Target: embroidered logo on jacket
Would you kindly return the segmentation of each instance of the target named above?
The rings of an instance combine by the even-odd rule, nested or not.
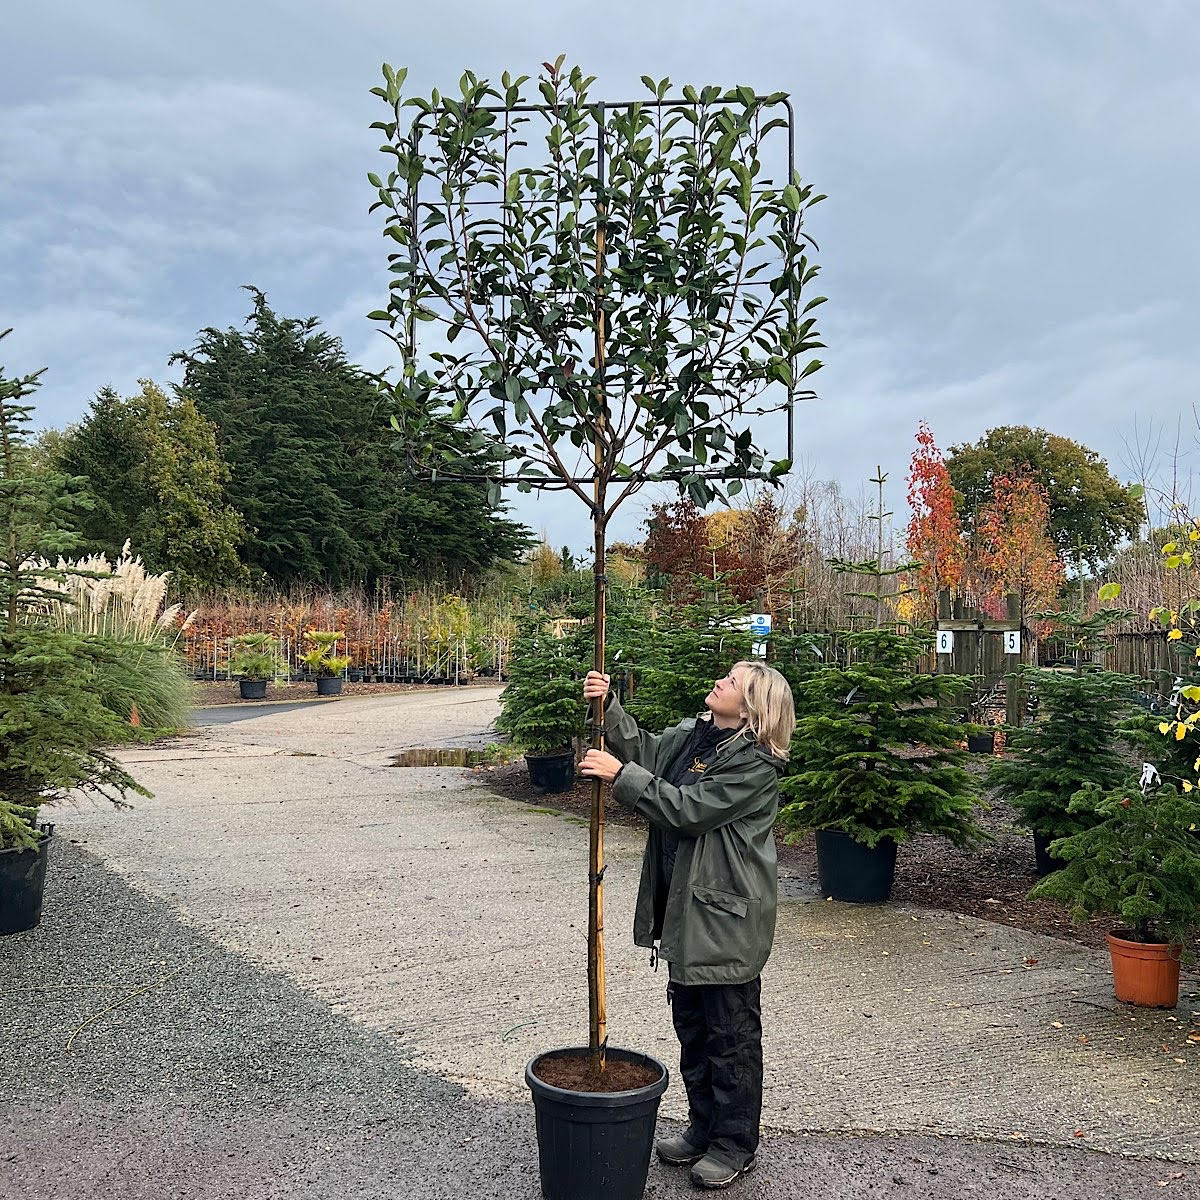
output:
[[[697,756],[694,760],[694,762],[690,770],[692,774],[702,774],[707,769],[707,765]]]

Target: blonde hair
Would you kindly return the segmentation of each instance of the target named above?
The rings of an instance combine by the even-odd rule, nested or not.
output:
[[[741,685],[745,706],[748,716],[746,727],[760,747],[776,757],[786,760],[789,755],[790,742],[796,723],[794,700],[790,686],[784,676],[777,670],[760,661],[740,661],[730,671],[742,668]]]

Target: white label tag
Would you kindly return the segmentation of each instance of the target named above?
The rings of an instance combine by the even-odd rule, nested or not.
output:
[[[1004,632],[1004,646],[1006,654],[1021,654],[1021,632],[1018,630],[1008,630]]]
[[[953,631],[947,630],[939,630],[937,633],[937,654],[949,654],[953,653],[954,645],[954,635]]]

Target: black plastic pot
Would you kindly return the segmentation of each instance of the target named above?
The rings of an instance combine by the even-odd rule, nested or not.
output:
[[[635,1062],[657,1068],[662,1074],[656,1082],[638,1089],[614,1093],[588,1093],[565,1090],[541,1081],[532,1070],[542,1055],[527,1062],[525,1077],[534,1099],[542,1195],[548,1200],[639,1200],[644,1194],[660,1099],[670,1082],[667,1068],[655,1058],[633,1051],[609,1048],[608,1059]]]
[[[266,697],[268,681],[264,680],[240,679],[239,684],[240,699],[247,700],[260,700]]]
[[[992,755],[995,751],[995,731],[991,730],[982,734],[969,734],[967,738],[967,748],[971,753]]]
[[[890,898],[894,878],[897,846],[893,839],[886,838],[871,849],[843,833],[827,830],[817,830],[816,838],[819,884],[822,896],[854,903],[884,903]]]
[[[364,672],[362,668],[349,668],[347,674],[348,681],[352,683],[360,683],[364,681]]]
[[[341,677],[318,677],[316,681],[318,696],[331,696],[340,695],[342,691],[343,681]]]
[[[574,753],[567,751],[554,754],[524,755],[532,789],[537,794],[556,794],[570,791],[574,785],[575,775]]]
[[[37,926],[41,916],[49,848],[54,826],[49,823],[40,826],[41,840],[37,849],[11,849],[0,851],[0,935],[22,932]]]
[[[1055,840],[1055,835],[1047,835],[1034,831],[1033,837],[1035,856],[1035,870],[1038,878],[1042,878],[1062,868],[1065,864],[1062,860],[1050,854],[1048,848],[1050,843]]]

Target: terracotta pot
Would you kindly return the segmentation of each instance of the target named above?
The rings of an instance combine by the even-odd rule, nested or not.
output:
[[[1140,1006],[1158,1008],[1174,1008],[1178,1005],[1181,946],[1132,940],[1132,931],[1119,930],[1107,936],[1112,962],[1115,995],[1119,1001]]]

